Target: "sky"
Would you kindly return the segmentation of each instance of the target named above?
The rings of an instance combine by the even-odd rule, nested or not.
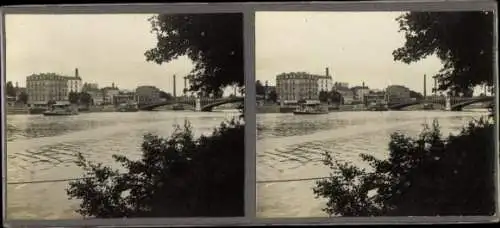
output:
[[[84,82],[98,83],[100,87],[110,86],[113,82],[121,89],[133,89],[141,85],[154,85],[163,90],[172,93],[173,89],[173,75],[176,74],[177,94],[181,94],[184,87],[183,77],[191,71],[193,64],[188,58],[182,57],[174,61],[160,65],[152,62],[146,62],[144,52],[156,46],[156,36],[150,32],[151,26],[147,19],[153,15],[137,14],[56,15],[18,15],[6,15],[5,23],[6,35],[6,81],[19,82],[19,86],[25,86],[27,76],[36,73],[44,73],[51,72],[70,76],[74,75],[75,68],[79,68],[79,73]]]
[[[403,46],[405,41],[403,34],[398,32],[399,26],[395,19],[403,12],[257,12],[255,16],[256,44],[256,79],[274,85],[276,75],[283,72],[292,72],[301,71],[324,75],[326,66],[336,82],[347,82],[351,86],[362,85],[363,81],[371,89],[382,89],[392,84],[403,85],[415,91],[423,93],[423,75],[427,74],[427,94],[431,93],[434,82],[431,76],[436,74],[442,66],[440,60],[433,55],[423,60],[409,65],[399,62],[394,62],[392,54],[393,50]]]

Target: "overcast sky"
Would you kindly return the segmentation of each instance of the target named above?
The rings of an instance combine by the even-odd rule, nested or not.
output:
[[[151,26],[147,19],[152,15],[136,14],[109,14],[107,15],[6,15],[6,77],[7,81],[19,82],[19,86],[25,86],[26,76],[36,73],[47,72],[53,72],[66,75],[74,75],[74,68],[79,68],[79,72],[84,82],[98,83],[100,87],[109,86],[114,82],[119,88],[128,89],[133,89],[141,85],[154,85],[168,92],[173,92],[173,82],[172,75],[176,74],[177,94],[181,94],[184,83],[182,77],[188,74],[192,68],[192,62],[186,58],[181,58],[168,64],[158,65],[152,62],[147,62],[144,55],[145,51],[156,46],[156,37],[150,32]]]
[[[433,85],[432,75],[438,72],[441,67],[441,62],[433,56],[419,62],[409,65],[399,62],[393,62],[392,51],[403,46],[405,40],[403,34],[398,32],[398,24],[395,20],[402,12],[257,12],[256,17],[256,79],[263,81],[269,80],[269,84],[275,84],[275,76],[280,73],[287,72],[303,71],[315,74],[324,74],[325,68],[329,68],[334,81],[348,82],[350,86],[361,85],[363,81],[371,88],[382,89],[391,84],[397,84],[404,85],[415,91],[423,92],[423,75],[427,73],[427,92],[430,93]]]

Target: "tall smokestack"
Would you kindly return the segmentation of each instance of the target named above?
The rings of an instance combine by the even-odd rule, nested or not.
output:
[[[423,82],[424,84],[423,88],[424,92],[423,90],[423,96],[425,100],[426,97],[426,91],[427,93],[426,84],[426,74],[424,74],[424,78]]]
[[[325,70],[325,74],[328,78],[329,74],[329,69],[327,66]]]
[[[173,94],[174,98],[177,97],[176,94],[176,76],[174,73],[173,78]]]
[[[77,77],[79,77],[79,72],[78,68],[75,68],[75,77],[79,78]]]

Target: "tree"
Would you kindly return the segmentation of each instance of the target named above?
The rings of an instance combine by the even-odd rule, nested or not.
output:
[[[432,128],[426,127],[419,137],[415,139],[399,133],[393,133],[389,144],[390,154],[387,160],[379,160],[370,155],[362,154],[362,159],[370,164],[373,171],[359,168],[348,163],[335,162],[328,153],[324,163],[334,170],[329,179],[318,181],[314,191],[317,197],[326,197],[329,201],[324,209],[329,214],[337,214],[347,216],[400,216],[493,215],[495,211],[495,188],[494,175],[495,160],[493,131],[495,124],[483,119],[469,123],[457,136],[442,137],[437,122],[433,124]]]
[[[14,87],[12,82],[10,81],[9,80],[6,84],[6,94],[7,96],[16,97],[16,88]]]
[[[120,173],[108,166],[86,161],[81,155],[77,164],[86,171],[84,180],[71,181],[66,193],[72,198],[82,199],[78,213],[102,218],[119,217],[145,217],[222,216],[229,217],[244,216],[244,124],[236,120],[222,123],[210,136],[204,136],[194,139],[189,126],[176,130],[171,137],[166,139],[148,134],[144,138],[142,146],[142,158],[136,161],[132,161],[122,156],[113,156],[125,169],[126,173]],[[242,30],[241,15],[227,14],[203,14],[181,15],[158,15],[151,19],[153,30],[158,36],[158,46],[146,52],[147,59],[158,63],[169,62],[180,56],[187,55],[196,63],[192,74],[196,82],[191,84],[191,91],[200,95],[216,95],[221,92],[224,85],[237,85],[243,90],[244,81],[243,77],[242,35],[235,31]]]
[[[28,100],[28,94],[25,92],[21,92],[18,97],[18,99],[21,103],[26,104],[27,104]]]
[[[145,135],[142,147],[142,159],[134,161],[120,155],[113,155],[114,159],[125,167],[126,172],[120,172],[102,164],[88,162],[80,153],[77,164],[85,170],[84,179],[70,182],[67,194],[72,198],[82,199],[78,212],[83,215],[101,218],[122,217],[185,217],[220,216],[231,217],[244,215],[244,126],[238,121],[230,121],[215,129],[211,136],[205,136],[195,139],[192,133],[190,125],[186,123],[183,129],[178,128],[170,137],[165,139],[157,136]]]
[[[342,95],[337,91],[330,91],[329,93],[329,97],[332,103],[342,103]]]
[[[80,101],[80,94],[76,92],[70,92],[69,95],[69,102],[72,104],[78,104]]]
[[[85,92],[81,92],[79,95],[79,100],[81,104],[89,106],[87,105],[89,105],[93,104],[93,100],[91,95],[89,93]]]
[[[152,27],[152,31],[157,37],[157,46],[145,52],[147,61],[152,61],[158,64],[171,61],[181,56],[187,55],[194,63],[194,68],[189,76],[190,91],[203,91],[209,94],[217,93],[218,89],[228,86],[235,85],[240,87],[244,87],[243,54],[243,15],[240,13],[226,14],[189,14],[179,15],[164,14],[151,17],[150,20]]]
[[[86,92],[90,91],[95,90],[100,88],[92,87],[92,85],[88,83],[84,83],[82,87],[82,91],[85,92]]]
[[[437,75],[438,89],[443,91],[448,89],[466,94],[470,94],[470,92],[474,86],[485,84],[489,86],[493,86],[493,45],[494,39],[493,35],[494,23],[493,12],[473,11],[467,12],[414,12],[406,13],[396,19],[399,23],[400,31],[405,34],[406,41],[403,47],[399,48],[393,52],[394,60],[403,62],[408,64],[419,61],[434,53],[443,63],[443,67]]]
[[[319,95],[319,99],[321,102],[325,102],[325,103],[329,101],[329,99],[328,92],[324,91],[320,91]]]
[[[224,93],[225,92],[221,89],[217,89],[219,90],[216,90],[213,92],[211,97],[216,98],[222,98]]]
[[[273,90],[269,92],[269,95],[268,99],[273,102],[276,103],[278,98],[278,96],[275,90]]]
[[[265,95],[266,91],[265,88],[260,80],[257,80],[256,83],[256,94],[259,95]]]
[[[49,107],[54,105],[58,103],[54,100],[49,100],[47,103],[47,104]]]

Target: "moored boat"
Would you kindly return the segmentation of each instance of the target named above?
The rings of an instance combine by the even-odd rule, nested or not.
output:
[[[378,104],[373,104],[368,107],[368,110],[371,111],[388,111],[388,107],[384,104],[376,103]]]
[[[434,110],[434,105],[430,103],[426,103],[425,105],[424,103],[423,110]]]
[[[184,105],[180,104],[175,104],[172,108],[172,110],[185,110],[184,107]]]
[[[49,109],[42,107],[32,107],[28,109],[28,113],[31,114],[42,114]]]
[[[298,108],[295,110],[293,112],[294,115],[313,115],[328,114],[329,112],[329,111],[322,108],[320,104],[300,104]]]
[[[118,112],[135,112],[139,111],[139,110],[136,104],[120,104],[117,109]]]
[[[59,105],[53,104],[47,111],[43,112],[43,115],[46,116],[61,116],[78,115],[78,111],[74,109],[69,105]]]

